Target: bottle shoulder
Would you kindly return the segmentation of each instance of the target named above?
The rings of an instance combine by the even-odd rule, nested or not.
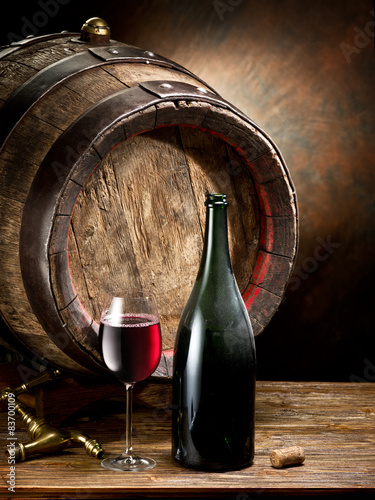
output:
[[[197,280],[185,305],[181,319],[186,322],[191,320],[198,316],[203,318],[207,321],[215,320],[224,323],[231,323],[242,322],[244,317],[248,319],[248,314],[240,292],[235,280],[222,280],[212,284],[212,281],[206,284],[202,278],[201,280]]]
[[[200,336],[205,338],[206,343],[215,338],[214,342],[233,346],[241,340],[251,345],[254,341],[252,326],[249,316],[242,298],[240,294],[226,297],[224,301],[216,300],[201,300],[202,296],[192,294],[187,302],[180,320],[176,340],[177,344],[184,336],[184,342],[190,342],[192,338]]]

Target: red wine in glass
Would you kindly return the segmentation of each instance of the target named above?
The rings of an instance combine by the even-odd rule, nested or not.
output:
[[[153,373],[157,367],[160,360],[162,344],[159,317],[157,310],[155,298],[152,293],[141,290],[132,290],[113,293],[107,297],[101,316],[99,332],[99,341],[103,360],[109,371],[124,384],[126,391],[126,445],[125,450],[120,456],[105,459],[100,463],[104,468],[119,471],[141,471],[153,468],[157,463],[151,458],[141,457],[134,453],[132,446],[132,391],[135,383],[145,379]]]
[[[145,379],[153,373],[157,367],[160,360],[161,346],[161,337],[159,320],[157,316],[146,314],[136,314],[129,313],[120,315],[113,323],[111,316],[103,317],[100,324],[99,335],[99,341],[101,348],[103,361],[109,370],[119,379],[125,383],[133,383],[141,381]]]

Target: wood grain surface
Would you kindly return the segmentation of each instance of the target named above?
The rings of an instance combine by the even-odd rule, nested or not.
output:
[[[168,390],[161,391],[154,407],[138,405],[134,407],[134,449],[156,459],[158,465],[151,471],[131,474],[107,471],[101,468],[99,461],[85,454],[83,448],[71,448],[56,456],[47,456],[16,464],[16,493],[11,493],[11,498],[47,499],[60,498],[91,499],[142,497],[229,497],[244,500],[264,495],[365,494],[375,493],[375,442],[374,409],[375,385],[367,383],[258,382],[256,410],[256,441],[254,465],[239,471],[222,473],[206,473],[182,468],[173,462],[171,456],[171,435],[170,394]],[[123,451],[125,422],[124,403],[119,399],[103,401],[69,424],[101,442],[108,456]],[[302,446],[305,450],[306,458],[303,465],[279,469],[272,468],[270,461],[271,450],[293,445]],[[2,443],[4,448],[7,435],[7,415],[4,411],[0,415]],[[9,471],[9,465],[2,461],[1,472],[3,478],[0,495],[6,496],[4,479]],[[15,434],[18,440],[26,440],[25,432],[17,421]]]
[[[246,289],[259,251],[259,212],[253,183],[245,168],[233,179],[219,166],[228,162],[227,146],[215,136],[185,127],[165,127],[133,138],[117,146],[93,173],[77,200],[70,227],[68,248],[72,279],[80,299],[92,318],[99,322],[105,290],[112,286],[149,287],[157,297],[162,327],[164,349],[173,349],[175,335],[182,310],[193,286],[202,251],[205,220],[204,190],[228,193],[230,203],[228,221],[232,260],[237,281],[242,292]]]

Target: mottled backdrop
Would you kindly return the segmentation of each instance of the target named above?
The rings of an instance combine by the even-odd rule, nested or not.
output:
[[[375,155],[374,4],[367,0],[318,0],[314,2],[295,0],[117,0],[83,2],[75,0],[40,0],[28,2],[7,15],[8,23],[2,26],[1,42],[6,43],[31,34],[39,35],[64,30],[77,31],[88,17],[99,16],[107,20],[112,30],[112,38],[159,53],[183,65],[206,81],[225,98],[238,107],[269,133],[281,150],[296,186],[300,213],[300,242],[298,259],[284,302],[266,329],[257,340],[258,358],[258,379],[326,380],[375,380],[374,284],[375,278]]]

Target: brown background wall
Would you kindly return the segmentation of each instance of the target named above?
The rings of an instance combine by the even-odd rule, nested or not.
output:
[[[101,16],[107,20],[112,30],[112,38],[159,53],[185,66],[208,83],[225,98],[244,112],[266,131],[280,148],[291,173],[298,194],[300,214],[300,243],[298,260],[284,302],[267,328],[257,340],[258,360],[258,377],[264,379],[326,380],[375,380],[374,301],[375,264],[375,171],[374,4],[367,0],[319,0],[312,2],[297,0],[114,0],[83,2],[75,0],[40,0],[31,2],[8,15],[8,25],[2,30],[1,41],[5,43],[29,34],[39,35],[64,30],[79,31],[81,25],[88,17]]]

